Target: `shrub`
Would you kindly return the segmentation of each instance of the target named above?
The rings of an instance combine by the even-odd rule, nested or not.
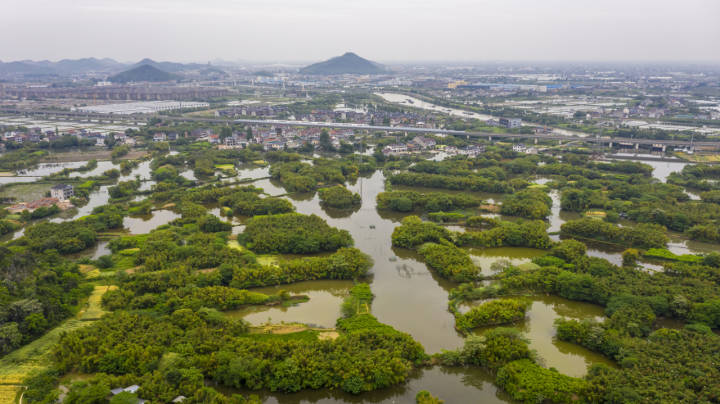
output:
[[[498,371],[496,380],[499,386],[508,392],[513,399],[525,403],[551,402],[556,403],[575,403],[584,393],[588,387],[587,382],[581,379],[571,377],[561,374],[556,371],[543,368],[527,359],[521,359],[507,364]]]
[[[321,218],[315,215],[310,216],[294,213],[266,216],[257,216],[251,219],[247,224],[244,234],[247,238],[247,246],[254,251],[261,253],[290,253],[303,254],[337,250],[338,248],[351,246],[353,242],[349,232],[331,227]]]
[[[328,188],[321,188],[318,192],[321,202],[325,205],[333,208],[342,209],[348,209],[360,205],[361,201],[360,195],[356,193],[353,193],[342,185],[338,185]]]
[[[465,332],[468,332],[475,328],[484,326],[508,324],[524,320],[527,309],[531,306],[531,301],[525,299],[507,298],[490,301],[474,307],[465,314],[456,315],[456,328]]]
[[[441,277],[457,282],[469,282],[477,279],[479,271],[479,269],[472,261],[467,252],[449,243],[438,244],[434,243],[426,243],[420,247],[418,251],[429,267],[438,272]]]

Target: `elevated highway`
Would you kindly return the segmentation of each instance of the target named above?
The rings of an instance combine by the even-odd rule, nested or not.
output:
[[[0,114],[7,114],[29,116],[53,120],[70,120],[114,123],[119,122],[144,122],[152,118],[161,118],[168,121],[183,122],[205,122],[213,124],[223,124],[233,122],[238,124],[308,127],[316,127],[332,129],[346,129],[376,131],[430,134],[440,134],[480,138],[485,138],[491,141],[499,139],[531,139],[536,142],[540,140],[550,140],[562,143],[576,141],[613,146],[622,145],[630,147],[649,146],[665,150],[666,147],[710,147],[720,150],[720,139],[693,141],[674,139],[655,139],[608,137],[601,137],[589,134],[585,136],[577,136],[557,134],[535,134],[478,132],[399,126],[379,126],[359,124],[267,119],[238,119],[234,120],[217,118],[185,117],[154,115],[115,115],[86,113],[74,111],[40,110],[30,110],[4,107],[0,109]]]

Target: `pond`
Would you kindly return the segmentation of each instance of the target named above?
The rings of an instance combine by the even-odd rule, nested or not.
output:
[[[266,306],[253,306],[239,310],[224,312],[229,318],[242,318],[255,326],[267,323],[296,322],[324,328],[335,328],[336,320],[341,317],[341,305],[344,298],[349,292],[353,285],[353,281],[324,280],[322,281],[311,281],[279,286],[253,289],[253,291],[268,294],[276,294],[283,290],[295,295],[305,295],[309,297],[309,301],[287,307],[277,306],[272,307]]]
[[[174,220],[181,217],[181,215],[166,209],[161,209],[152,212],[150,215],[138,217],[124,217],[123,222],[123,226],[129,230],[130,234],[144,234],[149,232],[162,225],[169,223]]]

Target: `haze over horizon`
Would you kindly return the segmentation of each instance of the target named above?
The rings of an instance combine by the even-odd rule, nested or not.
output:
[[[680,5],[649,0],[625,1],[548,0],[540,3],[532,0],[484,1],[448,0],[441,6],[429,0],[400,0],[391,3],[369,0],[359,3],[342,0],[312,0],[299,3],[291,0],[210,0],[202,2],[187,0],[127,0],[121,3],[107,0],[4,0],[0,6],[0,35],[5,39],[0,56],[1,61],[104,57],[126,62],[148,57],[158,60],[207,62],[218,59],[251,61],[304,62],[323,60],[350,51],[377,62],[428,61],[476,62],[481,61],[557,61],[720,62],[717,43],[720,38],[720,2],[712,0],[686,0]]]

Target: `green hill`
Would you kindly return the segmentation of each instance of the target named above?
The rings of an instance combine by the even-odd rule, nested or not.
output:
[[[310,65],[301,69],[299,73],[306,74],[319,74],[323,75],[346,74],[381,74],[387,72],[381,65],[363,58],[350,51],[341,56],[335,57],[328,60]]]
[[[109,78],[109,81],[118,83],[137,82],[159,82],[175,80],[179,77],[149,65],[142,65],[135,68],[120,73]]]

